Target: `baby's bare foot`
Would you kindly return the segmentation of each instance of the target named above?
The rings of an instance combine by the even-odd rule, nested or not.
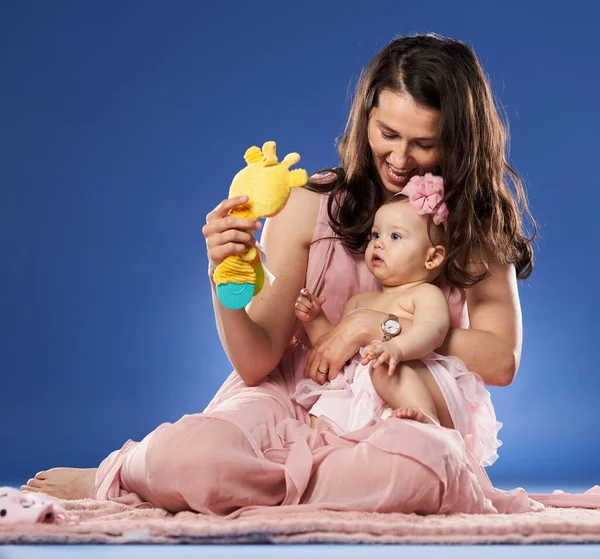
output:
[[[417,421],[426,424],[434,424],[439,425],[439,421],[434,417],[424,412],[418,408],[398,408],[393,410],[390,417],[402,419],[409,419]]]
[[[55,468],[39,473],[25,485],[21,486],[21,491],[40,492],[61,499],[72,500],[88,498],[90,490],[94,482],[97,469],[93,468],[82,469],[76,468]]]

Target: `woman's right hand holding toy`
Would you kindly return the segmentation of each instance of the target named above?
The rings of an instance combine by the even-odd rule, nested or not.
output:
[[[263,226],[259,220],[235,217],[228,214],[234,208],[244,205],[248,200],[247,195],[224,200],[208,214],[202,232],[206,240],[207,250],[209,261],[209,274],[212,281],[212,274],[216,268],[227,256],[244,253],[257,242],[252,232],[259,229]]]

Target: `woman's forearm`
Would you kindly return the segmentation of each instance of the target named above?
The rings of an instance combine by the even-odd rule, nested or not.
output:
[[[265,378],[276,366],[281,356],[275,356],[272,342],[265,331],[249,317],[245,309],[234,310],[224,307],[217,299],[215,284],[211,281],[215,319],[219,337],[226,353],[235,370],[246,384],[255,385]]]
[[[486,385],[506,386],[512,382],[516,373],[521,355],[516,353],[511,345],[496,334],[482,330],[451,328],[444,343],[437,351],[439,353],[459,357],[465,364],[469,370],[480,375]]]
[[[388,314],[366,309],[361,309],[348,314],[338,323],[336,327],[327,334],[321,337],[315,345],[306,362],[305,375],[315,380],[318,368],[329,371],[329,380],[334,380],[348,360],[359,351],[360,347],[369,345],[370,341],[382,339],[381,324]]]
[[[356,323],[355,327],[356,341],[362,346],[367,346],[374,340],[382,339],[383,334],[382,325],[388,314],[382,312],[369,309],[361,309],[354,312]]]

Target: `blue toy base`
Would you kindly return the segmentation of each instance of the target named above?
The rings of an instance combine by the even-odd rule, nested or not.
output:
[[[218,298],[222,305],[232,310],[242,309],[250,302],[254,295],[255,285],[248,283],[243,284],[231,283],[226,283],[221,285],[217,285],[216,288]]]

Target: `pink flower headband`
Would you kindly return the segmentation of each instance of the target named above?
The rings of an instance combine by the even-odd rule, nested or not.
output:
[[[436,225],[443,224],[445,229],[447,226],[447,220],[449,213],[446,205],[443,201],[444,191],[444,186],[442,177],[428,173],[423,176],[413,176],[408,182],[399,195],[407,196],[412,206],[419,215],[433,214],[433,220]]]

